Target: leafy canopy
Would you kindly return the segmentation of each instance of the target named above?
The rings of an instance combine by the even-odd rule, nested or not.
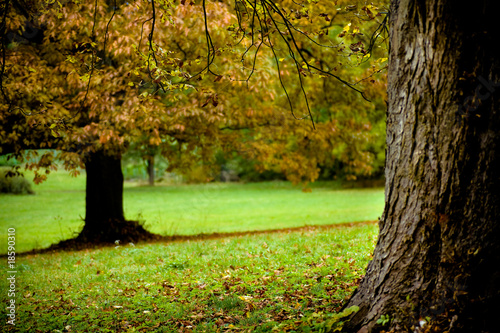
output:
[[[210,169],[216,150],[232,151],[258,162],[257,167],[263,169],[279,169],[295,182],[313,181],[319,177],[319,166],[343,166],[349,175],[369,174],[380,161],[380,138],[384,93],[385,43],[386,15],[382,5],[346,1],[249,1],[223,2],[154,0],[129,2],[109,1],[27,2],[3,5],[2,25],[7,33],[2,41],[2,53],[0,121],[0,154],[12,153],[20,160],[37,155],[36,150],[23,155],[24,149],[57,148],[58,153],[49,151],[27,166],[36,170],[35,180],[41,181],[46,177],[38,172],[40,168],[55,169],[54,161],[59,160],[76,174],[90,154],[98,149],[120,157],[130,146],[153,150],[167,157],[172,169],[188,169],[198,164]]]

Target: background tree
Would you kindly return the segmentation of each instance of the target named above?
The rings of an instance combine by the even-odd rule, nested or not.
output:
[[[180,168],[188,168],[197,160],[206,159],[217,145],[218,123],[225,122],[222,106],[203,109],[197,101],[203,92],[191,85],[177,84],[175,79],[187,77],[190,64],[172,56],[172,52],[137,39],[143,32],[142,23],[148,21],[150,7],[137,4],[114,8],[103,5],[67,3],[63,8],[45,8],[40,13],[39,21],[43,23],[43,39],[37,43],[21,39],[10,43],[3,84],[4,100],[2,107],[2,153],[13,153],[21,160],[25,157],[21,152],[26,149],[58,149],[59,153],[48,151],[27,167],[35,169],[35,183],[47,178],[38,169],[47,167],[47,173],[56,168],[54,160],[61,160],[66,168],[78,174],[77,167],[85,167],[87,176],[85,225],[79,237],[95,241],[121,239],[139,228],[138,233],[145,233],[141,228],[126,222],[123,209],[123,178],[120,162],[121,156],[131,143],[144,144],[157,149]],[[8,29],[15,32],[22,28],[22,13],[8,12]],[[156,29],[155,36],[163,41],[179,35],[172,24],[162,29]],[[222,5],[212,12],[211,20],[222,26],[227,13]],[[179,19],[188,19],[191,12],[177,13]],[[184,38],[188,43],[199,37],[194,33]],[[149,49],[155,47],[154,59],[148,55]],[[186,89],[194,90],[195,97],[185,93]],[[38,154],[30,151],[26,159]],[[162,64],[161,71],[156,64]]]
[[[348,331],[358,332],[385,331],[418,332],[493,332],[497,330],[496,307],[500,299],[499,279],[500,245],[499,239],[500,201],[498,172],[500,164],[500,101],[498,89],[500,63],[495,47],[500,41],[496,26],[497,2],[485,0],[476,2],[474,6],[457,6],[455,2],[447,0],[431,1],[397,0],[392,2],[388,92],[389,102],[387,129],[386,205],[380,224],[380,232],[373,259],[368,266],[366,275],[347,306],[358,305],[359,309],[350,324]]]
[[[47,152],[28,168],[35,168],[35,182],[43,181],[46,177],[38,168],[56,169],[55,160],[63,160],[65,168],[77,173],[76,167],[85,167],[87,173],[86,218],[81,238],[115,240],[135,227],[126,223],[122,203],[123,177],[120,165],[121,156],[130,144],[157,149],[169,162],[169,169],[188,170],[196,165],[210,170],[216,150],[220,148],[228,150],[237,145],[250,147],[249,153],[259,157],[264,169],[278,161],[281,168],[293,182],[312,181],[318,177],[319,148],[340,144],[340,136],[334,134],[330,125],[318,125],[319,131],[311,133],[312,122],[295,122],[289,110],[273,106],[275,97],[283,88],[290,106],[303,104],[306,116],[312,115],[304,94],[302,101],[291,99],[286,88],[303,92],[303,81],[291,82],[292,74],[306,77],[314,72],[311,56],[303,57],[309,50],[306,44],[299,47],[297,43],[314,42],[314,38],[324,38],[326,43],[333,43],[327,35],[329,27],[314,23],[318,31],[310,34],[289,25],[316,21],[331,22],[324,8],[286,3],[291,9],[282,11],[271,2],[254,3],[246,2],[237,8],[235,17],[229,14],[230,7],[224,3],[176,4],[166,1],[129,3],[66,3],[63,7],[34,2],[11,11],[4,7],[3,23],[6,30],[24,35],[26,22],[35,21],[29,13],[38,13],[40,38],[30,40],[23,38],[2,40],[2,51],[6,56],[2,64],[2,153],[13,153],[22,161],[24,149],[57,148],[61,153]],[[273,61],[284,64],[279,72],[279,83],[271,83]],[[362,46],[350,49],[348,56],[365,57]],[[356,38],[359,31],[348,34],[348,25],[341,24],[338,33]],[[243,87],[257,97],[242,99],[239,93]],[[339,80],[336,75],[327,73],[334,68],[315,71]],[[288,52],[288,60],[280,57],[280,48]],[[371,11],[364,6],[363,15],[370,19]],[[359,130],[355,120],[351,127],[354,133]],[[294,38],[292,43],[283,37],[285,33]],[[359,170],[366,169],[369,163],[365,160]],[[302,58],[302,64],[295,55],[297,51]],[[339,7],[332,15],[345,10]],[[333,36],[335,44],[343,44]],[[205,31],[196,28],[205,25]]]

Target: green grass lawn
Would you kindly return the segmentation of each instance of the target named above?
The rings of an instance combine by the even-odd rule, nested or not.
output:
[[[16,258],[16,326],[6,325],[6,311],[0,311],[1,324],[4,332],[283,332],[319,332],[327,326],[337,328],[340,323],[336,314],[357,285],[371,256],[376,240],[377,226],[372,224],[336,228],[242,236],[214,240],[143,244],[125,244],[93,250],[28,255]],[[299,200],[302,194],[296,194],[286,185],[250,185],[253,192],[263,191],[266,196],[283,191],[282,201]],[[175,197],[175,192],[189,200],[187,187],[170,189],[154,189],[154,193],[165,195],[164,200]],[[244,194],[224,194],[225,198],[233,197],[236,203],[244,201]],[[2,272],[0,286],[4,291],[8,290],[5,268]],[[6,292],[1,292],[0,300],[4,305],[10,300]],[[251,207],[274,205],[256,200]],[[319,196],[330,196],[328,189],[318,190]],[[135,189],[127,193],[137,195],[147,189]],[[241,186],[234,186],[235,192],[241,191]]]
[[[147,187],[131,183],[125,183],[124,201],[125,213],[128,219],[143,221],[149,231],[163,235],[191,235],[203,233],[244,231],[286,228],[310,225],[321,225],[348,222],[375,220],[381,215],[384,203],[383,189],[342,189],[337,182],[323,182],[312,184],[312,193],[303,193],[300,186],[294,186],[287,182],[271,182],[267,183],[231,184],[214,183],[201,185],[178,185]],[[85,175],[73,179],[65,171],[49,174],[48,180],[40,185],[33,186],[37,195],[0,195],[0,227],[4,236],[8,227],[16,228],[17,251],[21,252],[36,248],[43,248],[61,240],[73,237],[83,226],[85,195]],[[1,237],[0,242],[0,253],[6,254],[6,237]]]

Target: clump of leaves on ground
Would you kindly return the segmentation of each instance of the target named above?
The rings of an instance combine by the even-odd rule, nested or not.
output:
[[[5,326],[6,331],[55,332],[258,332],[326,331],[341,326],[342,319],[338,312],[357,285],[371,256],[377,231],[374,224],[349,227],[342,227],[325,230],[313,229],[306,231],[263,234],[219,239],[136,245],[119,243],[115,247],[90,250],[29,255],[17,258],[16,326]],[[6,320],[4,311],[0,316],[5,324]]]

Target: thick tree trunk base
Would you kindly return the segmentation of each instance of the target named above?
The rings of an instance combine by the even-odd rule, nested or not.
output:
[[[390,52],[389,56],[385,207],[380,223],[379,236],[372,260],[360,285],[345,307],[358,306],[359,310],[344,327],[344,331],[356,333],[393,332],[491,333],[498,332],[497,308],[500,301],[500,178],[498,174],[500,167],[500,62],[496,48],[500,41],[496,19],[499,1],[481,0],[470,6],[457,6],[453,0],[393,0],[390,17]]]
[[[84,227],[82,231],[75,240],[78,240],[85,243],[95,244],[97,243],[102,244],[119,242],[123,243],[143,241],[148,241],[160,237],[159,235],[155,235],[144,229],[140,223],[135,221],[114,220],[110,220],[103,224],[97,229]]]
[[[41,253],[57,251],[70,251],[87,249],[91,249],[109,246],[114,246],[123,244],[148,242],[162,240],[164,237],[160,235],[152,233],[144,229],[142,225],[135,221],[110,221],[106,225],[106,229],[95,230],[91,230],[88,228],[84,228],[76,238],[65,240],[55,244],[46,249],[32,251],[29,253]]]

